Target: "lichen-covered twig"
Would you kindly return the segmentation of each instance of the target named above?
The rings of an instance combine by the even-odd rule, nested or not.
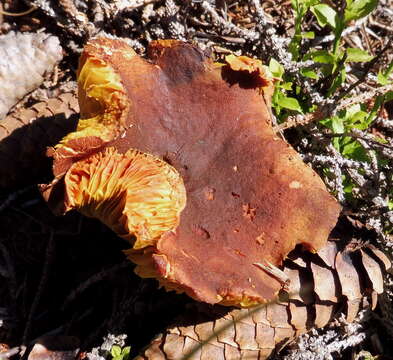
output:
[[[393,90],[393,84],[388,84],[388,85],[377,87],[367,92],[363,92],[359,95],[343,99],[333,105],[330,101],[328,104],[322,106],[315,111],[311,113],[304,115],[298,114],[300,115],[291,116],[286,119],[286,121],[276,126],[275,128],[276,132],[285,130],[294,127],[298,126],[302,126],[325,119],[332,116],[338,112],[349,107],[354,104],[361,103],[365,103],[371,100],[377,96],[382,95],[388,92]]]
[[[243,29],[227,21],[220,16],[214,8],[208,1],[204,0],[201,4],[202,8],[212,17],[213,22],[222,27],[225,32],[229,33],[233,33],[238,36],[243,37],[249,40],[254,40],[258,39],[260,35],[255,31]]]

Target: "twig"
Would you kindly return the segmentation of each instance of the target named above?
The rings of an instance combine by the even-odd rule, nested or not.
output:
[[[360,169],[364,172],[366,176],[372,177],[373,173],[370,168],[370,166],[368,163],[361,161],[357,161],[350,159],[345,158],[340,154],[337,151],[333,156],[323,155],[306,154],[303,159],[306,161],[310,160],[315,163],[319,163],[322,165],[333,165],[337,163],[343,168],[356,171]],[[363,176],[362,177],[364,180]]]
[[[77,296],[83,292],[92,285],[98,282],[122,269],[129,267],[132,264],[127,260],[119,264],[117,264],[110,268],[95,274],[82,283],[74,290],[67,296],[62,306],[63,311],[70,303],[74,301]]]
[[[337,97],[336,96],[336,100],[339,100],[343,98],[359,85],[364,82],[367,76],[369,71],[380,59],[383,54],[390,48],[392,41],[393,37],[390,37],[387,43],[384,48],[380,50],[380,51],[374,58],[374,59],[367,63],[367,64],[363,72],[363,74],[356,82],[349,86],[349,88],[347,89]]]
[[[304,126],[308,124],[315,123],[328,117],[331,112],[332,114],[331,105],[326,105],[319,108],[315,111],[311,113],[305,115],[299,114],[294,116],[290,116],[282,123],[272,128],[277,133],[287,129],[299,126]]]
[[[294,116],[290,116],[285,120],[286,121],[273,128],[275,132],[279,132],[284,130],[298,126],[303,126],[308,124],[317,122],[324,119],[332,116],[336,113],[355,104],[360,103],[365,103],[370,100],[377,96],[382,95],[390,91],[393,91],[393,84],[387,84],[389,85],[382,86],[365,93],[361,93],[360,95],[353,97],[348,98],[341,101],[335,106],[331,104],[326,105],[321,107],[312,113],[304,115],[299,114]]]
[[[259,34],[254,31],[250,30],[246,30],[239,27],[227,21],[217,13],[215,9],[206,1],[201,2],[201,7],[211,16],[213,21],[218,25],[229,32],[230,33],[231,32],[235,34],[240,37],[244,37],[246,39],[251,40],[255,40],[259,38]]]
[[[69,15],[69,17],[76,21],[78,23],[82,25],[85,25],[88,21],[88,19],[86,15],[78,10],[73,0],[59,0],[59,4],[63,9],[65,13]]]
[[[4,211],[5,210],[18,198],[26,193],[33,188],[33,186],[29,186],[29,187],[24,188],[14,192],[8,195],[6,199],[0,204],[0,212]]]
[[[369,147],[371,142],[371,146],[379,149],[382,148],[384,149],[393,151],[393,145],[389,144],[385,144],[377,141],[373,136],[362,131],[358,129],[353,129],[349,132],[337,133],[332,133],[329,129],[325,129],[327,130],[324,130],[324,135],[331,138],[336,137],[351,137],[355,139],[365,140],[368,144]]]
[[[375,123],[379,126],[392,131],[393,129],[393,119],[387,119],[380,117],[379,117],[375,119]]]
[[[380,28],[389,32],[393,32],[393,27],[385,25],[386,24],[382,24],[377,21],[372,17],[370,17],[370,24],[374,26],[376,26]]]
[[[277,57],[280,63],[282,63],[284,67],[288,71],[292,68],[295,63],[292,60],[292,56],[286,49],[286,45],[288,45],[289,39],[286,38],[284,39],[278,36],[274,27],[267,21],[266,16],[263,9],[260,4],[259,0],[250,0],[250,4],[255,8],[256,13],[258,22],[257,27],[262,35],[260,40],[265,42],[265,47],[270,49]]]
[[[113,13],[113,16],[117,15],[118,13],[123,11],[126,10],[133,10],[151,4],[161,1],[162,0],[136,0],[134,1],[117,1],[112,3],[114,4],[111,5]]]
[[[344,109],[352,105],[359,103],[364,103],[372,99],[377,96],[382,95],[390,91],[393,91],[393,84],[387,84],[389,85],[382,86],[365,93],[361,93],[360,95],[353,97],[348,98],[344,100],[340,101],[336,111],[339,111]]]
[[[6,273],[2,274],[7,280],[11,303],[10,302],[10,307],[12,310],[14,316],[16,317],[17,313],[18,313],[16,304],[17,292],[17,287],[18,289],[15,269],[15,265],[6,246],[0,241],[0,251],[4,259],[5,264],[6,268]],[[14,239],[10,238],[11,242]]]
[[[0,14],[7,16],[18,17],[24,16],[29,14],[37,9],[35,6],[32,6],[31,8],[25,11],[18,13],[9,12],[2,9],[0,9]]]
[[[23,336],[23,344],[26,344],[29,336],[32,325],[33,317],[36,311],[39,304],[48,280],[50,266],[52,262],[54,254],[55,244],[53,231],[51,231],[48,241],[45,257],[45,262],[43,267],[42,274],[37,290],[37,291],[30,309]]]
[[[374,32],[369,28],[367,26],[365,30],[367,34],[369,34],[379,41],[380,41],[383,39]]]
[[[344,187],[342,177],[342,172],[338,162],[334,162],[336,163],[331,164],[333,172],[335,176],[334,182],[336,193],[337,191],[337,197],[341,204],[345,202],[345,200]],[[334,156],[336,157],[337,153],[333,145],[329,144],[327,147],[328,152]]]
[[[171,37],[174,38],[185,41],[186,39],[186,31],[185,27],[179,20],[179,8],[176,4],[174,0],[166,0],[165,3],[165,10],[168,23],[168,29]]]
[[[367,17],[365,17],[355,22],[355,24],[346,28],[342,33],[342,37],[344,37],[355,31],[356,31],[367,21]],[[313,42],[313,46],[319,45],[319,44],[333,41],[335,37],[336,36],[333,34],[321,37],[316,37]]]
[[[14,347],[4,352],[0,353],[0,360],[5,360],[9,359],[14,356],[18,354],[21,354],[25,352],[26,348],[25,346],[16,346],[18,347]]]

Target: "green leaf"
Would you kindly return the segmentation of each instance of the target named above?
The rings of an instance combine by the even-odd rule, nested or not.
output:
[[[318,4],[320,0],[292,0],[291,3],[293,8],[297,14],[297,15],[304,16],[304,15],[309,7],[314,5]]]
[[[350,1],[348,0],[344,15],[344,22],[348,22],[352,20],[357,20],[368,15],[370,13],[375,9],[378,3],[378,0],[358,0]]]
[[[330,25],[334,30],[336,26],[336,18],[337,14],[335,10],[328,5],[326,4],[320,4],[313,6],[310,8],[311,12],[315,15],[320,26],[323,26]]]
[[[368,115],[368,113],[364,111],[360,110],[361,111],[356,112],[350,119],[353,124],[362,123],[367,119]]]
[[[129,354],[130,352],[131,347],[129,346],[127,346],[122,349],[122,354],[123,356]]]
[[[357,141],[347,137],[345,139],[344,137],[345,143],[342,147],[342,152],[341,150],[342,155],[348,158],[359,161],[368,162],[369,162],[369,159],[365,150],[361,144]]]
[[[285,82],[281,84],[277,87],[287,90],[292,90],[292,84],[294,83],[290,82]]]
[[[277,116],[279,116],[281,111],[281,109],[279,105],[278,104],[278,99],[280,92],[278,88],[276,87],[275,86],[274,92],[272,98],[272,105],[274,108]]]
[[[375,141],[376,141],[382,144],[389,144],[389,141],[381,137],[375,136],[374,137]]]
[[[123,359],[121,360],[127,360],[129,359],[130,351],[131,347],[129,346],[127,346],[123,348],[122,351],[122,355]]]
[[[354,128],[360,129],[361,130],[365,130],[369,127],[371,123],[374,118],[373,116],[370,117],[368,112],[362,110],[362,106],[359,104],[355,104],[346,109],[344,124],[346,128],[346,129],[350,130]]]
[[[302,109],[297,99],[290,97],[288,97],[284,95],[282,94],[283,93],[279,94],[277,101],[278,105],[284,108],[291,110],[302,112]]]
[[[308,54],[307,55],[305,60],[307,60],[307,58],[311,57],[315,62],[327,64],[334,64],[336,60],[335,56],[328,51],[326,50],[316,50],[318,51],[314,51]]]
[[[333,138],[333,145],[340,153],[340,139],[336,137],[337,138]]]
[[[367,52],[367,51],[356,48],[348,48],[347,51],[347,55],[346,62],[366,62],[370,61],[375,57],[371,55]]]
[[[386,102],[393,100],[393,91],[388,91],[384,96],[385,103]]]
[[[344,128],[343,119],[342,119],[338,117],[334,117],[332,118],[331,127],[332,129],[335,133],[340,134],[344,133],[345,129]]]
[[[371,110],[371,111],[368,112],[367,120],[367,124],[371,124],[373,120],[377,117],[379,111],[384,101],[384,96],[383,96],[380,95],[375,98],[374,104]]]
[[[387,77],[383,74],[381,70],[380,69],[377,76],[377,80],[378,84],[382,85],[386,85],[389,84],[389,80],[388,77]]]
[[[315,33],[312,31],[308,31],[310,32],[302,32],[301,34],[302,38],[310,39],[314,39],[315,37]]]
[[[317,79],[319,78],[317,73],[312,70],[304,68],[300,70],[300,72],[303,76],[313,79]]]
[[[121,355],[121,351],[122,351],[120,346],[116,345],[113,345],[111,349],[111,354],[115,359],[115,357],[119,357]]]
[[[321,1],[319,0],[299,0],[299,3],[303,3],[304,5],[308,7],[318,4]]]
[[[333,54],[337,55],[339,51],[340,47],[340,44],[343,32],[345,28],[345,23],[342,16],[341,15],[336,17],[336,27],[334,30],[333,52]]]
[[[352,194],[352,191],[355,186],[352,182],[349,181],[348,183],[347,181],[343,189],[346,194]]]
[[[380,69],[377,76],[377,82],[381,85],[387,85],[391,83],[392,82],[389,77],[390,76],[386,76]]]
[[[390,76],[393,71],[393,60],[388,66],[386,70],[385,71],[379,70],[377,77],[377,80],[380,85],[387,85],[393,81],[390,80]]]
[[[363,111],[359,111],[359,112],[355,114],[352,118],[353,126],[354,127],[361,130],[365,130],[368,129],[369,126],[371,121],[367,121],[369,116],[368,117],[369,114]],[[373,119],[374,118],[370,119],[373,120]]]
[[[327,95],[330,96],[345,82],[346,76],[346,72],[345,68],[343,68],[334,79],[332,84],[329,90]]]
[[[350,121],[350,120],[357,112],[361,111],[361,107],[360,104],[353,104],[345,110],[345,116],[344,116],[346,121]]]
[[[273,75],[273,76],[279,78],[281,80],[284,73],[284,67],[278,62],[275,59],[271,58],[269,64],[269,69]]]

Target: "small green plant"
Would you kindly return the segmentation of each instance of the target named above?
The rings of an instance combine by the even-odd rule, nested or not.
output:
[[[127,346],[122,348],[118,345],[113,345],[110,352],[112,357],[112,360],[129,360],[130,358],[130,346]]]
[[[375,71],[376,64],[382,52],[373,55],[363,49],[347,46],[342,39],[346,29],[371,13],[378,4],[378,0],[344,0],[340,2],[329,2],[318,0],[291,0],[294,16],[294,34],[289,45],[289,51],[292,56],[292,65],[286,63],[286,59],[281,59],[282,63],[272,58],[268,66],[276,80],[272,103],[277,120],[281,123],[292,117],[300,120],[313,118],[313,114],[319,113],[316,125],[326,139],[331,138],[331,144],[342,159],[351,161],[347,164],[358,164],[356,171],[359,176],[355,180],[350,171],[334,172],[330,166],[323,165],[321,170],[327,178],[336,183],[342,182],[336,189],[338,198],[353,209],[364,209],[375,204],[359,195],[367,181],[370,188],[382,170],[386,189],[378,194],[374,191],[370,198],[378,196],[387,204],[385,211],[393,210],[393,188],[388,186],[393,180],[389,171],[389,159],[383,153],[383,147],[387,148],[391,145],[385,136],[374,129],[374,125],[382,110],[384,103],[393,99],[392,83],[393,61],[382,69]],[[373,89],[386,88],[386,90],[368,98],[353,95],[352,90],[364,81],[371,74]],[[388,220],[383,227],[386,234],[393,232]],[[332,109],[325,113],[320,109],[326,109],[330,103]],[[328,146],[326,141],[321,147]],[[312,24],[308,29],[305,24]],[[337,107],[340,103],[346,105]]]
[[[310,61],[311,65],[300,70],[301,75],[314,81],[314,87],[327,98],[338,95],[347,78],[346,63],[366,63],[371,61],[375,58],[364,50],[357,48],[341,48],[342,33],[351,21],[359,19],[369,14],[377,5],[377,0],[347,0],[345,8],[338,11],[320,0],[292,0],[292,5],[295,17],[295,32],[289,46],[293,61],[299,62]],[[284,67],[272,58],[269,65],[270,70],[278,80],[273,100],[273,105],[279,118],[283,119],[289,114],[282,109],[304,113],[311,112],[316,109],[309,105],[309,97],[297,87],[293,86],[293,75],[284,75]],[[307,14],[312,14],[318,22],[319,26],[330,29],[334,38],[331,49],[308,48],[306,52],[302,53],[303,40],[314,39],[315,35],[314,31],[302,31],[303,22]],[[380,79],[387,81],[390,73],[386,74],[379,74]]]
[[[343,32],[350,22],[361,18],[369,14],[377,5],[377,0],[348,0],[344,10],[337,11],[327,4],[318,0],[292,0],[292,5],[295,15],[295,33],[290,44],[289,48],[294,60],[298,62],[310,61],[311,65],[300,70],[301,75],[313,81],[313,86],[325,99],[332,98],[339,99],[345,95],[343,88],[347,78],[346,69],[346,64],[359,62],[366,63],[375,59],[367,51],[356,48],[348,48],[342,49],[340,45]],[[366,104],[356,105],[340,112],[332,118],[321,121],[323,125],[327,126],[337,134],[342,134],[343,138],[334,139],[334,146],[345,156],[355,156],[358,160],[359,146],[349,139],[344,134],[354,128],[365,130],[371,125],[383,103],[393,98],[392,91],[377,97],[371,110],[366,109]],[[297,86],[295,86],[293,75],[285,73],[284,67],[274,59],[270,59],[269,69],[277,80],[273,97],[273,106],[280,122],[293,113],[306,114],[315,111],[315,106],[311,105],[310,96]],[[327,27],[332,31],[334,38],[331,49],[320,49],[310,48],[306,53],[301,54],[302,43],[303,39],[312,39],[316,36],[313,31],[302,32],[302,23],[307,13],[313,14],[321,27]],[[385,71],[380,71],[378,75],[378,84],[385,85],[391,83],[389,78],[393,70],[393,61]],[[365,160],[363,154],[361,160]]]
[[[288,81],[284,80],[283,76],[285,71],[283,66],[278,62],[272,58],[269,64],[269,69],[272,74],[276,79],[275,88],[272,101],[277,115],[279,115],[283,109],[293,110],[302,113],[302,109],[297,99],[293,97],[290,97],[285,94],[285,91],[291,91],[293,85],[292,81]]]

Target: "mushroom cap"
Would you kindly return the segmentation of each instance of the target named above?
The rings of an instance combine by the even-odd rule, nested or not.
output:
[[[109,147],[118,154],[127,154],[132,148],[166,161],[168,167],[174,167],[183,180],[187,200],[183,211],[180,205],[176,209],[181,221],[172,221],[173,228],[162,227],[162,233],[155,233],[154,240],[144,242],[144,246],[135,246],[135,239],[124,234],[130,229],[119,229],[120,221],[106,221],[118,234],[130,240],[132,248],[126,252],[130,259],[137,263],[136,272],[143,276],[156,278],[168,289],[185,292],[196,300],[227,305],[250,306],[273,299],[286,281],[278,269],[288,253],[299,243],[312,250],[323,247],[341,209],[316,173],[304,163],[294,149],[273,132],[270,119],[270,97],[273,87],[273,80],[266,69],[259,61],[245,57],[228,56],[223,64],[217,64],[207,58],[201,50],[190,44],[172,40],[151,42],[148,52],[149,60],[141,59],[124,41],[101,38],[88,43],[81,58],[79,70],[80,107],[87,126],[78,134],[70,135],[53,151],[56,180],[43,192],[52,206],[66,210],[73,208],[82,209],[82,204],[59,197],[56,182],[62,182],[65,189],[64,194],[69,194],[70,183],[67,174],[75,162],[86,162],[91,157]],[[91,87],[110,82],[121,84],[111,96],[105,91],[91,93]],[[100,68],[110,69],[110,81],[88,73],[95,71],[94,63]],[[89,130],[89,126],[108,128],[102,138],[97,131]],[[108,96],[118,100],[113,108],[117,111],[108,111]],[[82,145],[94,140],[94,149]],[[96,216],[93,205],[89,210],[89,216]],[[92,202],[86,201],[82,203],[84,209]],[[72,184],[74,190],[79,184],[75,180]],[[80,182],[80,192],[87,184]]]

